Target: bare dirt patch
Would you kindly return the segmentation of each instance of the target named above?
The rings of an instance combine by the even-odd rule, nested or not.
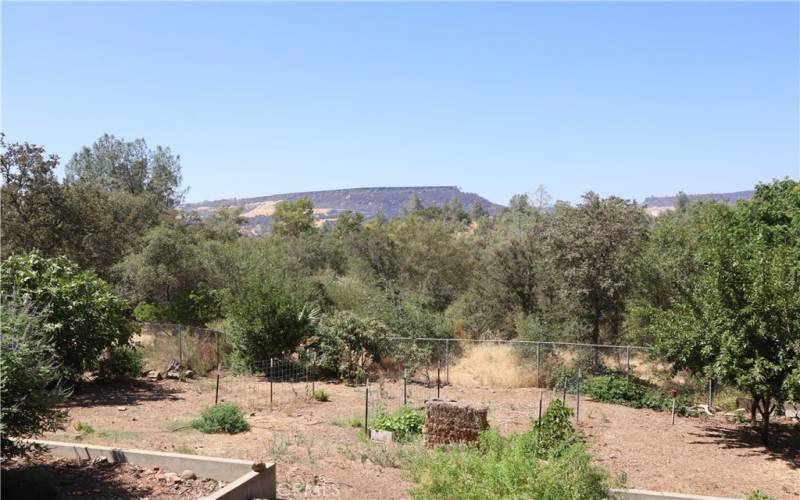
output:
[[[350,498],[407,498],[412,484],[401,466],[403,455],[423,448],[420,442],[402,445],[365,442],[351,423],[358,425],[364,415],[364,387],[352,387],[341,384],[316,383],[330,394],[330,402],[311,401],[301,387],[275,383],[273,409],[268,406],[266,385],[256,379],[236,384],[224,377],[220,397],[243,405],[252,430],[238,435],[206,435],[187,427],[189,422],[214,400],[214,379],[208,378],[185,382],[171,380],[90,386],[77,393],[67,408],[73,421],[88,422],[96,431],[81,435],[73,427],[46,437],[55,440],[77,440],[106,445],[278,462],[279,495],[285,498],[326,495]],[[781,426],[773,446],[766,448],[748,435],[747,428],[715,419],[680,418],[670,426],[670,414],[582,400],[579,428],[585,435],[595,458],[615,476],[626,475],[628,487],[722,496],[742,496],[757,488],[778,498],[800,498],[800,469],[797,441],[800,430],[795,423]],[[505,434],[524,432],[538,413],[539,389],[446,386],[440,397],[489,407],[489,424]],[[436,392],[414,385],[411,405],[419,406]],[[380,388],[373,386],[375,394],[402,394],[402,382],[387,382]],[[544,393],[544,406],[560,394]],[[575,398],[567,395],[568,405],[575,407]]]
[[[179,479],[175,482],[154,469],[145,469],[129,464],[114,464],[56,457],[45,454],[27,459],[14,461],[3,466],[2,475],[2,497],[7,500],[45,498],[57,500],[70,499],[126,500],[131,499],[172,500],[201,497],[212,493],[225,485],[213,479]]]

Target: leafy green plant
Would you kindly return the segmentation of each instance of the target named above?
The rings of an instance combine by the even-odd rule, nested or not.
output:
[[[63,257],[47,258],[36,252],[25,255],[13,255],[4,260],[0,266],[0,285],[4,294],[26,300],[41,316],[41,323],[53,348],[51,355],[63,377],[77,380],[86,371],[95,369],[103,349],[128,345],[132,332],[132,326],[128,318],[128,305],[116,295],[112,287],[92,272],[82,270],[76,265]]]
[[[776,500],[775,498],[764,493],[757,489],[747,494],[746,500]]]
[[[328,392],[323,389],[316,389],[313,394],[313,399],[320,402],[327,402],[330,400],[330,396]]]
[[[494,498],[528,498],[551,499],[573,498],[600,500],[609,497],[606,485],[608,476],[603,470],[592,465],[585,447],[576,437],[567,420],[569,413],[559,402],[554,401],[534,428],[525,434],[505,437],[494,430],[485,431],[480,436],[478,445],[445,447],[431,451],[410,455],[407,464],[412,477],[418,486],[410,492],[413,499],[459,498],[471,499]]]
[[[33,313],[29,306],[17,304],[9,297],[3,297],[0,307],[0,402],[0,450],[3,456],[24,455],[36,448],[9,438],[29,438],[60,429],[66,419],[66,413],[56,407],[67,397],[58,382],[58,368],[54,361],[54,351],[45,336],[40,318]]]
[[[388,414],[381,411],[377,412],[370,426],[374,429],[394,432],[395,441],[406,441],[421,433],[424,420],[424,413],[420,410],[416,410],[409,407],[403,407],[396,411]]]
[[[73,426],[75,430],[79,434],[76,438],[81,439],[87,435],[92,434],[96,431],[91,424],[87,422],[83,421],[77,421]]]
[[[126,377],[134,377],[139,376],[144,365],[143,357],[140,348],[133,346],[124,346],[122,347],[113,347],[109,349],[106,356],[101,358],[98,364],[98,373],[101,379],[112,379]]]
[[[226,433],[233,434],[249,430],[249,425],[244,418],[242,410],[234,404],[230,403],[222,403],[209,407],[202,411],[200,418],[192,421],[191,426],[196,429],[204,433]]]
[[[607,375],[591,376],[586,378],[583,386],[586,393],[596,401],[604,401],[639,408],[647,408],[659,411],[671,411],[672,399],[670,394],[632,375],[627,377],[623,374],[612,373]],[[676,413],[683,415],[687,414],[688,402],[684,395],[679,394],[676,399]]]
[[[312,333],[317,321],[317,309],[308,305],[282,283],[273,279],[266,279],[262,276],[254,275],[242,286],[226,298],[225,307],[231,330],[226,333],[232,349],[233,364],[240,369],[247,369],[252,363],[279,356],[294,350],[304,338]]]
[[[349,311],[338,311],[332,315],[323,317],[316,334],[308,340],[304,354],[307,357],[312,357],[316,366],[320,369],[333,374],[343,380],[356,383],[363,382],[368,367],[375,361],[380,359],[378,339],[389,335],[389,331],[383,323],[370,319],[364,319]]]

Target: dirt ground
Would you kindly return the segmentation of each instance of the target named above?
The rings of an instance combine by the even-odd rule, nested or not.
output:
[[[46,498],[56,500],[78,499],[119,500],[137,499],[164,500],[176,500],[204,496],[212,493],[225,485],[215,480],[195,478],[170,480],[157,470],[140,468],[134,465],[61,458],[47,455],[40,455],[27,459],[15,460],[3,465],[2,476],[2,497],[7,500],[26,500],[34,498]]]
[[[71,399],[68,406],[71,421],[69,429],[48,435],[46,439],[74,441],[222,457],[275,461],[278,465],[279,495],[283,498],[322,496],[354,498],[406,498],[413,484],[399,466],[402,455],[421,444],[400,445],[368,443],[359,437],[359,430],[350,426],[364,417],[364,388],[318,382],[315,386],[330,393],[330,402],[309,401],[302,384],[275,384],[273,410],[269,410],[267,387],[254,381],[223,379],[221,398],[237,402],[246,408],[251,431],[235,435],[205,435],[188,427],[188,422],[197,417],[201,409],[214,402],[214,379],[206,378],[186,382],[137,380],[128,382],[83,387]],[[598,463],[617,477],[626,477],[626,487],[720,496],[740,497],[757,488],[780,499],[800,498],[800,427],[792,422],[777,426],[774,442],[767,450],[745,427],[718,419],[680,418],[671,426],[669,414],[581,400],[578,427],[585,436]],[[442,388],[441,398],[489,405],[489,424],[506,434],[527,431],[530,419],[538,415],[539,390],[527,388],[447,387]],[[399,404],[395,395],[402,394],[402,383],[389,383],[371,389],[376,398]],[[411,404],[416,405],[436,393],[414,386]],[[80,434],[73,428],[78,421],[90,424],[95,432]],[[553,394],[544,393],[545,408]],[[575,407],[575,398],[568,395],[568,405]]]

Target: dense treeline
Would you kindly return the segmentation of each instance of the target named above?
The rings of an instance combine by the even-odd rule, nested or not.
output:
[[[128,142],[107,134],[69,159],[63,182],[54,173],[59,159],[30,144],[2,144],[2,257],[35,251],[46,257],[64,256],[112,284],[136,319],[214,326],[227,332],[238,363],[293,352],[332,358],[338,341],[370,348],[372,335],[490,338],[653,344],[676,366],[735,383],[753,394],[768,418],[771,406],[795,393],[800,382],[800,319],[800,185],[790,179],[758,186],[754,200],[734,206],[711,203],[690,203],[681,196],[676,210],[652,219],[635,201],[586,193],[578,204],[558,202],[551,206],[543,188],[532,201],[527,195],[514,195],[507,207],[491,217],[479,206],[465,208],[456,200],[441,207],[425,207],[412,196],[402,218],[365,220],[361,213],[341,212],[335,224],[315,225],[311,202],[306,198],[277,205],[270,234],[254,238],[241,237],[239,212],[223,209],[206,219],[177,211],[182,199],[180,158],[159,145],[152,151],[143,140]]]

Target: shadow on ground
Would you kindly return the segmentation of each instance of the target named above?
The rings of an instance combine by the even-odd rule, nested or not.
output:
[[[0,474],[2,487],[0,494],[4,500],[55,499],[71,499],[75,498],[92,499],[114,499],[125,500],[149,497],[152,491],[146,487],[133,487],[123,484],[115,477],[117,472],[113,466],[102,468],[82,468],[65,465],[43,464],[32,464],[12,469],[3,469]]]
[[[717,425],[706,426],[704,434],[694,434],[699,437],[710,438],[720,441],[722,447],[726,449],[735,449],[749,451],[753,454],[766,455],[772,460],[779,460],[786,461],[789,466],[794,469],[800,469],[800,423],[775,422],[770,424],[770,442],[766,447],[763,443],[760,429],[755,429],[747,425],[732,427]]]
[[[169,388],[155,381],[140,379],[134,379],[110,382],[82,384],[76,387],[64,406],[71,407],[116,406],[133,406],[145,402],[167,400],[181,400],[180,391]]]

